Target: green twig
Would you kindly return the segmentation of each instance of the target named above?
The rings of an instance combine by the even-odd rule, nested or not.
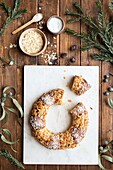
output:
[[[18,167],[18,168],[25,169],[23,165],[15,158],[8,152],[4,150],[0,150],[0,156],[2,156],[9,160],[9,161]]]

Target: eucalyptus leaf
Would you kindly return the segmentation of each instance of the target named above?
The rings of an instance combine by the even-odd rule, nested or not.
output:
[[[8,62],[4,59],[6,58],[0,57],[0,59],[3,63],[8,64]]]
[[[99,152],[102,153],[106,153],[109,149],[108,145],[107,147],[106,147],[101,151]]]
[[[112,163],[113,163],[113,158],[107,155],[102,155],[102,159],[103,158],[108,161]]]
[[[12,151],[16,153],[17,151],[13,148],[12,144],[11,147]]]
[[[19,118],[18,111],[17,113],[16,109],[9,107],[5,106],[5,108],[11,112],[15,113],[17,117],[18,116]]]
[[[11,51],[9,49],[8,53],[8,57],[10,61],[14,61],[14,59],[11,55]]]
[[[24,115],[24,113],[22,109],[22,108],[16,99],[12,97],[10,97],[12,100],[15,106],[16,106],[20,113],[21,119]]]
[[[6,97],[2,97],[1,100],[3,104],[6,100]]]
[[[11,137],[11,132],[7,129],[3,129],[1,130],[7,134],[7,135]]]
[[[4,131],[6,135],[7,134],[10,138],[10,139],[12,143],[12,137],[11,132],[7,129],[2,129],[3,133]],[[13,147],[11,144],[11,149],[15,152],[17,152]]]
[[[113,100],[109,98],[108,99],[108,104],[113,110]]]
[[[8,113],[5,111],[6,112],[5,118],[2,120],[2,122],[1,122],[1,127],[3,127],[7,122],[8,121]],[[1,128],[2,129],[2,128]]]
[[[108,170],[102,165],[101,160],[101,156],[99,154],[98,160],[98,164],[100,168],[100,169],[104,170]]]
[[[109,148],[109,152],[113,155],[113,149]]]
[[[7,144],[11,145],[16,143],[18,141],[13,142],[15,141],[10,141],[6,139],[6,137],[2,134],[1,136],[1,140]]]
[[[5,118],[6,114],[6,112],[3,106],[2,111],[2,116],[0,117],[0,121],[1,121]]]

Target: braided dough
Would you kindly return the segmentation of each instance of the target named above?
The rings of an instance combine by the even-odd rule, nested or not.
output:
[[[32,131],[36,139],[44,146],[49,149],[60,150],[62,150],[76,147],[82,140],[85,136],[87,130],[88,124],[88,113],[85,107],[82,103],[78,103],[70,112],[70,113],[72,117],[72,123],[70,128],[63,133],[64,132],[60,132],[56,134],[52,133],[51,131],[46,128],[46,117],[49,107],[55,104],[60,105],[62,104],[64,90],[60,89],[55,89],[51,91],[42,95],[34,104],[32,110],[30,118],[30,122],[32,129]]]

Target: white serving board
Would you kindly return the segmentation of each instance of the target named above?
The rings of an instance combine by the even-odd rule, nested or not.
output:
[[[98,116],[99,104],[99,70],[98,66],[25,66],[24,69],[24,114],[25,112],[24,119],[24,145],[23,160],[25,164],[56,164],[75,165],[79,164],[80,165],[91,165],[98,164],[98,120],[99,114]],[[56,88],[61,88],[65,90],[64,98],[62,106],[52,106],[49,111],[47,117],[47,126],[52,132],[56,133],[60,131],[65,131],[70,125],[71,119],[70,115],[68,111],[74,107],[78,102],[82,102],[86,107],[89,113],[89,126],[85,137],[78,147],[73,149],[61,150],[50,150],[41,145],[31,134],[31,131],[29,121],[30,112],[33,104],[35,100],[39,98],[42,94]],[[91,85],[93,87],[81,96],[78,96],[73,93],[68,86],[66,85],[70,83],[74,75],[82,75]],[[72,99],[72,102],[67,101]]]

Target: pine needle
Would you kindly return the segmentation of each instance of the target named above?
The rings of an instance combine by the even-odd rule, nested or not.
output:
[[[97,20],[96,21],[91,17],[86,14],[80,5],[76,2],[72,5],[75,7],[73,11],[70,9],[69,8],[66,12],[66,14],[69,18],[70,15],[70,19],[67,21],[70,23],[81,21],[87,25],[89,31],[85,33],[83,31],[81,34],[76,32],[75,31],[68,28],[66,29],[65,30],[66,33],[81,39],[84,43],[82,47],[81,48],[82,51],[89,50],[93,48],[99,49],[98,50],[102,53],[100,54],[94,54],[92,55],[93,59],[103,61],[108,61],[112,63],[113,63],[113,22],[109,21],[109,18],[107,18],[103,10],[103,6],[101,0],[97,0],[96,3],[97,8],[98,12]],[[112,10],[113,8],[113,0],[109,6]]]
[[[4,150],[0,150],[0,156],[2,156],[9,160],[9,161],[18,167],[18,168],[25,169],[23,165],[15,158],[8,152]]]
[[[23,9],[19,11],[19,8],[21,4],[21,0],[15,0],[15,5],[13,10],[11,10],[11,8],[7,6],[8,5],[4,2],[3,1],[0,5],[7,14],[8,16],[5,21],[0,31],[0,36],[2,36],[5,30],[12,21],[16,19],[21,17],[23,14],[27,12],[27,10],[25,9]]]

